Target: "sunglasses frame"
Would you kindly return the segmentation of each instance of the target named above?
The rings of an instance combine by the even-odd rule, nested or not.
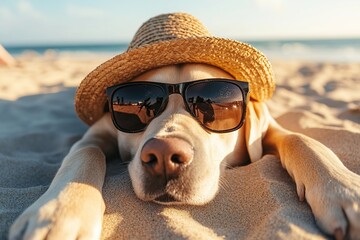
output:
[[[186,109],[199,123],[202,127],[211,132],[218,133],[226,133],[234,131],[242,127],[245,120],[247,105],[249,98],[249,93],[250,91],[248,82],[237,80],[222,78],[213,78],[209,79],[205,79],[197,80],[189,82],[185,82],[176,84],[172,84],[156,82],[143,81],[129,82],[116,85],[107,88],[106,93],[108,100],[109,107],[111,114],[113,123],[117,129],[123,132],[130,133],[136,133],[141,132],[145,130],[152,120],[159,116],[165,110],[169,100],[169,96],[172,94],[179,94],[182,96],[184,104]],[[191,110],[185,97],[186,89],[193,85],[200,83],[205,83],[208,82],[224,82],[234,84],[240,89],[244,103],[242,105],[243,108],[241,120],[237,126],[233,128],[224,130],[216,130],[209,128],[200,121]],[[135,85],[153,85],[161,88],[164,93],[165,98],[161,106],[157,115],[151,120],[146,125],[146,126],[138,130],[130,130],[120,127],[117,123],[115,119],[113,108],[112,99],[115,92],[119,89],[128,86],[132,86]]]

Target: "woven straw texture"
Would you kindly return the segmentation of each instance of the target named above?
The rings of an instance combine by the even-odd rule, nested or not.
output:
[[[238,41],[216,37],[212,36],[199,20],[188,14],[184,13],[173,13],[160,15],[150,19],[142,25],[136,33],[127,51],[103,63],[90,73],[81,83],[77,91],[75,98],[75,108],[78,115],[83,121],[90,125],[99,119],[104,113],[104,108],[106,101],[105,89],[110,86],[129,81],[135,77],[151,69],[167,65],[183,63],[204,63],[218,67],[226,71],[239,80],[250,82],[250,95],[253,100],[262,101],[269,99],[273,94],[275,87],[275,83],[271,66],[266,57],[259,51],[247,44]]]

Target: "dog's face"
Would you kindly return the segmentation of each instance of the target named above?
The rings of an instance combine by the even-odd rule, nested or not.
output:
[[[119,149],[122,159],[132,159],[129,165],[129,171],[135,193],[142,200],[168,204],[182,203],[198,205],[205,204],[213,199],[221,185],[221,172],[229,165],[239,164],[247,158],[244,127],[229,133],[212,133],[202,127],[186,110],[182,97],[176,93],[169,96],[169,102],[164,112],[159,116],[151,121],[145,131],[138,133],[130,133],[118,132],[118,139]],[[167,83],[177,83],[210,78],[234,78],[230,75],[218,68],[202,64],[185,64],[168,66],[149,71],[137,77],[132,81],[149,81]]]

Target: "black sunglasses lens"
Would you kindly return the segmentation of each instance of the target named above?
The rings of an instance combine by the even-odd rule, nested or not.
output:
[[[203,81],[189,86],[186,91],[185,98],[190,111],[204,126],[211,130],[218,131],[224,131],[236,128],[240,125],[243,117],[243,111],[244,97],[241,88],[234,83],[222,81],[211,81],[207,82]]]
[[[155,85],[139,84],[133,84],[120,87],[113,92],[111,102],[113,115],[113,119],[118,128],[123,131],[130,132],[135,132],[139,131],[144,130],[151,120],[153,120],[159,113],[162,109],[163,103],[165,100],[165,93],[161,87]]]

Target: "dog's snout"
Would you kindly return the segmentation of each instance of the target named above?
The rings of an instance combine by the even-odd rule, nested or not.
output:
[[[141,152],[141,160],[144,167],[151,175],[158,176],[162,176],[169,180],[177,177],[182,168],[189,164],[193,158],[193,150],[191,145],[187,142],[181,139],[177,138],[164,138],[160,139],[154,138],[146,142]]]

